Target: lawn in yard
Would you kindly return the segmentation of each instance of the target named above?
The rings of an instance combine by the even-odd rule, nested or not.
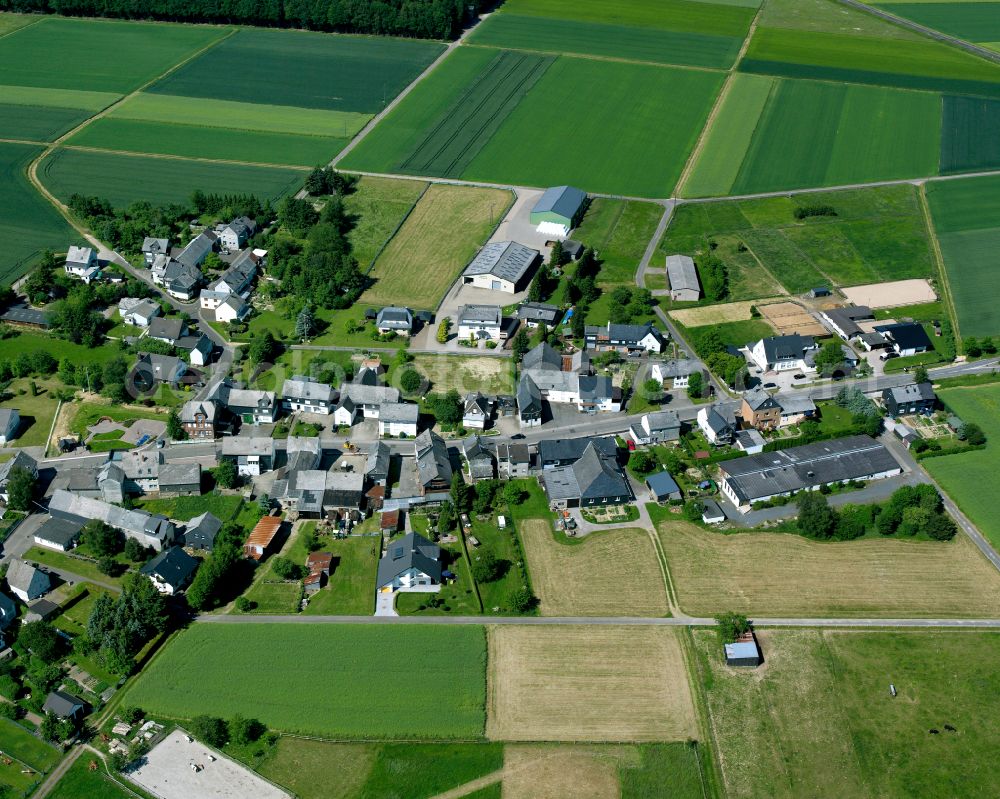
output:
[[[442,586],[440,591],[434,593],[410,592],[397,592],[395,603],[396,611],[402,615],[479,615],[482,610],[471,575],[469,563],[465,558],[461,543],[441,545],[443,561],[446,568],[456,575],[454,580]]]
[[[415,356],[410,365],[430,381],[430,391],[442,393],[455,388],[461,395],[477,390],[489,394],[509,394],[514,392],[514,361],[510,358],[500,357],[437,355],[420,354]]]
[[[484,629],[477,626],[426,625],[408,626],[270,624],[246,622],[237,625],[197,624],[181,632],[159,654],[127,693],[127,701],[155,714],[188,719],[203,712],[227,718],[246,709],[246,696],[254,696],[254,714],[273,730],[319,736],[353,738],[478,738],[483,734],[484,722],[486,646]],[[267,665],[261,664],[261,652],[268,652]],[[405,702],[406,714],[397,712]],[[316,690],[325,684],[332,690]]]
[[[758,669],[726,667],[715,630],[693,630],[695,659],[717,748],[726,795],[735,799],[762,797],[881,797],[885,799],[915,799],[945,796],[988,797],[996,792],[990,753],[999,734],[994,720],[1000,688],[992,662],[1000,648],[1000,635],[992,631],[907,631],[765,630],[758,633],[766,664]],[[897,696],[890,695],[889,684],[895,685]]]
[[[0,408],[10,408],[19,410],[20,420],[16,438],[8,445],[20,447],[45,446],[59,402],[53,395],[54,391],[61,387],[60,382],[54,379],[33,381],[28,378],[20,378],[12,381],[7,389],[13,396],[0,402]],[[32,397],[30,387],[33,382],[39,392]]]
[[[41,780],[41,776],[52,769],[61,757],[61,753],[54,747],[44,742],[23,727],[11,720],[3,719],[0,723],[0,751],[4,756],[17,759],[9,765],[0,761],[0,785],[5,784],[19,791],[27,792]],[[23,773],[25,766],[34,773]]]
[[[526,584],[526,569],[516,527],[510,524],[502,530],[497,526],[495,516],[482,520],[473,516],[471,537],[476,538],[480,545],[475,548],[469,541],[469,536],[466,537],[470,559],[474,562],[481,551],[489,550],[502,565],[498,579],[488,582],[478,582],[478,589],[482,599],[484,614],[496,613],[502,615],[519,615],[509,606],[512,593],[522,588],[531,589],[530,584]]]
[[[134,407],[117,405],[105,405],[86,402],[70,405],[65,412],[72,411],[72,418],[69,424],[69,428],[75,435],[84,436],[88,435],[88,428],[105,418],[126,424],[138,419],[166,421],[166,414]]]
[[[22,557],[29,562],[35,562],[77,575],[83,579],[105,585],[119,586],[122,578],[108,576],[99,571],[95,562],[44,547],[33,546]]]
[[[308,597],[308,604],[304,612],[308,615],[371,615],[374,607],[375,578],[380,551],[380,536],[337,539],[327,535],[318,535],[319,551],[331,553],[334,557],[334,566],[327,585]],[[315,530],[315,523],[309,522],[307,526]]]
[[[991,501],[992,493],[984,488],[993,485],[1000,470],[1000,384],[941,389],[938,396],[948,409],[964,421],[977,424],[987,435],[986,449],[927,459],[921,464],[969,517],[979,530],[990,540],[994,547],[1000,547],[1000,522]]]
[[[681,326],[682,333],[693,345],[697,351],[702,336],[709,331],[715,331],[720,335],[724,344],[738,347],[742,347],[766,337],[774,335],[774,330],[764,319],[752,319],[743,321],[727,322],[693,328],[685,328]]]
[[[86,753],[77,759],[48,795],[49,799],[135,799],[136,793],[108,775],[101,763],[101,758]],[[99,767],[92,771],[88,765],[93,761]]]
[[[233,520],[241,510],[243,503],[241,496],[216,493],[208,493],[197,496],[182,496],[173,498],[138,500],[136,505],[152,513],[157,513],[181,521],[187,521],[206,512],[210,512],[224,522]]]
[[[360,303],[374,305],[401,305],[418,309],[435,309],[462,270],[485,242],[512,202],[512,193],[503,190],[438,184],[430,187],[423,195],[412,212],[375,262],[370,275],[376,282],[362,296]]]

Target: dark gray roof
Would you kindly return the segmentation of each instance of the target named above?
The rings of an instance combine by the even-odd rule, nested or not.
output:
[[[575,460],[581,457],[589,444],[593,443],[599,452],[609,457],[614,457],[617,453],[617,445],[613,437],[597,437],[595,438],[548,439],[539,441],[538,450],[540,460],[546,462]]]
[[[79,536],[85,523],[83,519],[71,519],[50,517],[34,532],[36,538],[66,547],[73,543]]]
[[[222,522],[210,512],[206,512],[190,520],[185,527],[184,540],[185,545],[194,548],[209,550],[213,549],[214,541],[222,526]]]
[[[611,398],[613,395],[612,377],[602,375],[592,376],[581,375],[578,379],[579,393],[581,400],[588,401],[597,401]]]
[[[754,412],[763,408],[780,407],[780,405],[775,398],[759,386],[757,386],[744,393],[743,399]]]
[[[376,319],[376,326],[381,327],[389,327],[395,329],[402,329],[409,330],[412,326],[413,317],[409,309],[402,307],[386,307],[379,310]]]
[[[389,471],[391,456],[391,451],[388,445],[382,441],[377,441],[369,452],[366,467],[366,474],[378,476],[387,476]]]
[[[706,419],[708,425],[717,435],[733,428],[734,422],[721,413],[717,407],[714,405],[707,410]]]
[[[411,568],[416,568],[437,582],[441,579],[442,566],[440,560],[440,548],[419,534],[411,532],[401,539],[388,544],[386,553],[379,562],[377,577],[377,586],[381,587],[390,583],[400,574]]]
[[[181,318],[174,318],[156,317],[150,321],[148,329],[148,335],[152,338],[166,339],[173,342],[181,338],[185,323]]]
[[[802,358],[808,349],[812,349],[815,345],[813,337],[796,334],[770,337],[762,339],[766,359],[768,363],[774,363],[780,360]]]
[[[891,340],[901,349],[931,349],[931,342],[926,332],[921,324],[913,322],[874,326],[874,330],[881,333]]]
[[[502,310],[499,306],[487,305],[465,305],[460,308],[458,315],[458,324],[473,323],[500,324],[502,317]]]
[[[313,381],[308,377],[299,375],[283,381],[282,396],[286,399],[306,399],[316,402],[330,403],[334,395],[334,389],[330,385]]]
[[[522,370],[535,369],[543,369],[547,368],[555,370],[561,370],[562,366],[562,356],[546,342],[542,342],[525,353],[522,360]]]
[[[421,485],[426,486],[437,479],[450,484],[453,475],[445,441],[430,430],[426,430],[414,439],[415,447],[415,456]]]
[[[706,498],[701,501],[703,512],[703,516],[709,519],[725,519],[725,514],[720,505],[714,499]]]
[[[670,290],[692,290],[700,293],[700,285],[696,268],[693,259],[686,255],[675,254],[666,256],[666,268]]]
[[[143,242],[141,250],[144,253],[161,254],[159,253],[169,254],[169,240],[164,238],[158,238],[146,237]]]
[[[679,487],[668,471],[662,471],[649,475],[646,479],[646,484],[653,492],[657,496],[665,496],[680,491]]]
[[[7,322],[33,325],[48,328],[51,324],[48,312],[32,309],[23,305],[9,308],[0,316],[0,320]]]
[[[519,412],[522,416],[528,413],[540,413],[542,406],[541,394],[537,386],[530,376],[526,374],[522,374],[517,390],[517,404]]]
[[[148,576],[156,575],[164,582],[176,589],[184,586],[198,567],[199,561],[189,555],[180,547],[174,546],[162,551],[139,569],[141,573]]]
[[[155,380],[165,382],[176,382],[183,374],[187,368],[183,361],[175,356],[170,356],[153,353],[139,353],[137,358],[136,369],[141,370]]]
[[[518,318],[525,321],[534,322],[541,322],[550,325],[555,324],[563,314],[559,307],[545,303],[525,302],[520,305],[517,312]]]
[[[744,458],[723,462],[720,466],[726,480],[744,504],[766,496],[796,491],[825,484],[863,478],[869,475],[899,469],[899,464],[882,444],[867,436],[858,435],[815,443],[773,452],[766,452]]]
[[[61,690],[57,690],[50,693],[47,697],[43,706],[43,712],[48,713],[52,713],[61,718],[67,718],[71,716],[80,709],[85,708],[85,703],[80,699],[71,694]]]
[[[125,509],[97,499],[83,497],[62,489],[57,489],[50,500],[49,505],[50,514],[62,518],[80,519],[84,521],[95,518],[127,533],[143,534],[163,541],[173,536],[173,525],[164,516],[151,514],[147,511],[134,509]]]
[[[665,430],[673,430],[680,427],[680,422],[677,411],[668,410],[667,411],[651,412],[646,415],[650,432]]]
[[[550,188],[546,190],[533,207],[532,213],[539,213],[552,212],[572,220],[586,198],[586,193],[574,187],[564,185]]]
[[[595,445],[596,441],[586,440],[587,445],[581,457],[569,466],[558,467],[545,473],[544,480],[550,499],[596,499],[631,495],[627,480],[622,474],[613,457],[601,453]]]
[[[464,275],[469,276],[484,275],[488,274],[517,284],[540,255],[539,251],[535,250],[513,241],[501,241],[486,244],[466,267]]]
[[[32,457],[22,450],[16,453],[14,457],[0,464],[0,485],[6,484],[11,471],[15,468],[23,468],[33,473],[37,473],[37,462]]]
[[[214,249],[214,245],[217,240],[216,234],[205,231],[201,233],[189,242],[177,256],[176,261],[188,267],[195,267],[203,261],[208,254]],[[169,279],[165,273],[165,280]]]
[[[913,384],[885,389],[882,396],[886,398],[890,395],[894,398],[897,403],[908,403],[916,401],[922,401],[935,400],[936,396],[930,381],[917,384]]]
[[[847,306],[830,309],[823,313],[843,334],[849,338],[859,335],[863,332],[857,324],[857,320],[870,320],[874,318],[872,310],[866,306]]]
[[[385,402],[380,405],[379,420],[386,423],[417,423],[419,418],[419,407],[416,403],[393,402]]]
[[[526,443],[502,443],[497,445],[497,455],[498,459],[509,462],[513,464],[530,464],[530,451]]]

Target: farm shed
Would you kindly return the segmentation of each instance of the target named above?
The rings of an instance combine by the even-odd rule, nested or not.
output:
[[[547,189],[536,203],[530,214],[530,223],[535,226],[539,232],[565,238],[578,222],[586,199],[586,194],[582,190],[569,186],[560,186]]]
[[[244,545],[244,556],[260,561],[270,548],[282,524],[282,518],[273,516],[268,516],[261,519],[253,529]]]
[[[734,642],[725,644],[724,649],[727,666],[750,667],[758,667],[763,661],[760,649],[752,632],[744,634]]]
[[[501,291],[512,294],[523,290],[526,286],[533,268],[540,259],[539,251],[512,241],[501,241],[486,244],[467,266],[463,274],[463,283],[479,288]]]
[[[666,257],[666,270],[670,288],[670,296],[673,301],[697,301],[701,295],[701,288],[695,264],[692,258],[686,255],[674,254]]]

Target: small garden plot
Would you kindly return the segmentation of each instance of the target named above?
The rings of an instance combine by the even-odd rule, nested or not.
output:
[[[668,612],[665,584],[655,551],[647,533],[639,529],[616,530],[592,534],[566,544],[556,540],[550,522],[536,519],[518,522],[529,570],[541,615],[552,616],[667,616]]]
[[[506,625],[489,628],[489,710],[487,734],[491,739],[590,741],[684,740],[696,734],[697,726],[682,648],[676,630],[663,627],[536,627]]]
[[[233,625],[204,623],[182,631],[149,666],[128,693],[128,701],[150,712],[174,718],[189,718],[206,712],[227,718],[246,709],[246,696],[254,696],[254,714],[272,729],[320,736],[358,738],[475,738],[482,735],[484,724],[486,643],[483,628],[475,626],[430,625],[410,626],[263,624],[244,623]],[[372,690],[372,674],[379,674],[379,690]],[[336,690],[317,690],[317,686],[336,686]],[[262,651],[270,653],[265,664],[261,661]]]

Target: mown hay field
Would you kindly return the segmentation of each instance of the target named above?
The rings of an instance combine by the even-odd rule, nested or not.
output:
[[[422,181],[406,180],[368,176],[362,176],[354,191],[343,199],[349,213],[356,217],[357,222],[348,235],[352,245],[352,252],[362,270],[368,270],[379,252],[413,208],[428,185]]]
[[[717,245],[712,253],[726,264],[730,283],[730,296],[733,300],[756,296],[773,296],[779,288],[769,279],[772,275],[790,293],[797,294],[819,285],[841,286],[908,278],[929,278],[935,271],[928,234],[916,188],[906,185],[812,194],[801,198],[782,197],[720,203],[680,205],[675,211],[659,248],[661,256],[676,252],[697,256],[708,254],[711,241]],[[796,208],[829,204],[837,215],[795,219]],[[750,293],[759,280],[758,293]]]
[[[458,275],[488,238],[496,222],[501,219],[512,202],[512,193],[503,190],[438,184],[431,186],[423,195],[400,229],[375,262],[370,274],[376,283],[363,294],[361,302],[370,304],[401,305],[413,308],[435,309]]]
[[[545,627],[504,625],[489,628],[488,737],[497,740],[590,741],[660,741],[683,740],[697,736],[697,723],[679,631],[664,627],[565,626]]]
[[[996,265],[996,253],[1000,244],[1000,177],[986,177],[964,180],[944,181],[928,185],[926,191],[952,295],[961,336],[981,336],[1000,334],[1000,310],[991,293],[982,289],[994,278]]]
[[[867,539],[850,542],[816,542],[788,533],[747,533],[721,534],[682,523],[661,523],[659,533],[680,608],[693,616],[709,616],[728,610],[766,617],[804,616],[831,617],[994,617],[1000,614],[1000,575],[963,533],[949,543]]]
[[[207,193],[235,194],[244,193],[275,201],[299,188],[305,176],[303,169],[205,162],[181,159],[68,149],[62,148],[46,158],[39,168],[39,179],[52,193],[65,202],[74,193],[101,197],[121,208],[136,200],[145,200],[155,204],[188,203],[193,191],[199,189]]]
[[[4,242],[5,256],[0,271],[0,283],[8,285],[28,271],[29,265],[46,249],[63,250],[79,237],[59,214],[33,188],[28,181],[25,170],[30,162],[42,152],[41,147],[0,142],[0,236]]]
[[[754,77],[735,80],[684,192],[688,196],[741,194],[931,175],[938,173],[942,113],[940,95],[930,92],[916,92],[880,87]]]
[[[482,735],[484,720],[486,645],[484,629],[478,626],[400,626],[265,624],[242,622],[238,624],[198,624],[178,634],[144,672],[128,694],[128,701],[154,714],[185,720],[204,713],[230,718],[237,713],[255,716],[272,729],[318,736],[356,738],[474,738]]]
[[[52,16],[20,29],[0,40],[0,72],[4,84],[13,86],[70,89],[124,94],[155,78],[174,65],[223,37],[230,29],[224,27],[141,23],[122,21],[68,19]]]
[[[104,117],[87,126],[68,140],[68,145],[114,151],[158,154],[233,162],[291,165],[304,167],[326,162],[346,145],[348,139],[320,136],[265,132],[239,129]]]
[[[995,774],[991,754],[997,744],[998,676],[992,665],[1000,648],[1000,635],[991,631],[869,631],[769,630],[758,633],[766,663],[759,669],[727,668],[714,630],[695,630],[695,650],[727,796],[737,799],[808,797],[846,799],[919,799],[944,796],[985,797],[995,796]],[[898,696],[890,696],[889,683],[896,685]]]
[[[940,390],[941,401],[964,421],[978,424],[987,434],[987,449],[943,457],[927,459],[922,464],[933,477],[995,547],[1000,547],[1000,520],[996,514],[991,487],[995,484],[1000,468],[1000,385],[985,385],[981,386],[945,389]]]
[[[539,599],[541,614],[548,616],[667,616],[668,612],[665,584],[652,542],[645,531],[638,529],[614,530],[592,534],[570,545],[556,541],[549,521],[533,519],[523,522],[520,529],[527,563],[534,590]]]
[[[147,90],[156,94],[367,113],[377,113],[445,49],[440,43],[401,38],[337,35],[299,31],[244,29],[180,68]]]

